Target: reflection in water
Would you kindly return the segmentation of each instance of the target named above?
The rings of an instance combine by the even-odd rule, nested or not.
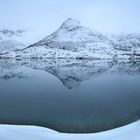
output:
[[[75,60],[53,59],[50,59],[46,60],[29,60],[19,61],[13,60],[12,62],[8,60],[1,60],[0,63],[0,78],[6,79],[17,78],[21,79],[26,77],[24,73],[24,69],[22,72],[20,68],[21,67],[23,66],[28,67],[37,70],[42,70],[47,72],[50,73],[58,78],[63,84],[63,85],[69,89],[71,89],[79,86],[81,82],[87,80],[91,78],[95,78],[102,75],[102,74],[109,73],[115,73],[132,75],[139,74],[140,72],[140,62],[128,61],[130,62],[116,62],[109,60],[104,61],[98,60],[94,61],[86,60]],[[17,69],[18,67],[20,70],[19,72]]]
[[[14,72],[10,72],[0,77],[2,79],[8,80],[14,78],[16,78],[21,79],[26,77],[24,75],[23,72],[13,73]]]
[[[1,87],[0,98],[0,123],[7,124],[27,124],[43,126],[62,132],[69,132],[82,133],[103,131],[125,125],[131,122],[138,120],[140,117],[140,93],[139,95],[140,87],[139,85],[140,81],[140,62],[130,62],[126,61],[116,62],[109,60],[98,60],[94,61],[86,60],[62,60],[64,59],[54,60],[24,60],[20,61],[12,60],[0,60],[0,83]]]

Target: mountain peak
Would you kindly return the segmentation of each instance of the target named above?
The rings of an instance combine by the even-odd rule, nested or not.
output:
[[[60,28],[63,29],[70,31],[78,28],[82,27],[82,26],[79,21],[71,18],[68,18],[68,19],[64,21]]]
[[[104,36],[98,33],[92,32],[92,30],[81,25],[79,21],[71,18],[69,18],[63,22],[59,29],[54,32],[50,35],[46,37],[40,41],[30,46],[41,46],[43,45],[51,47],[64,48],[70,49],[74,48],[75,49],[73,46],[77,47],[81,46],[83,46],[83,42],[97,42],[101,40]],[[78,44],[76,44],[77,42]],[[77,45],[79,44],[79,46]]]

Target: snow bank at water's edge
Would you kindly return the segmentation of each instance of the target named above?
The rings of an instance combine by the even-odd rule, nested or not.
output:
[[[92,134],[65,134],[61,133],[45,128],[34,126],[25,126],[7,125],[0,125],[0,140],[140,140],[140,121],[137,121],[137,122],[130,124],[126,126],[111,130],[103,132]]]

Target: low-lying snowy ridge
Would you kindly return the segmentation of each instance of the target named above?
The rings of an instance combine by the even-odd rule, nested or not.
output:
[[[35,31],[20,30],[16,30],[2,29],[4,30],[0,30],[0,53],[1,55],[11,53],[15,53],[18,51],[16,50],[21,50],[27,47],[31,44],[35,42],[36,41],[38,41],[40,37],[38,36],[41,36],[37,34],[36,36],[34,32]]]
[[[26,32],[23,30],[16,30],[14,31],[6,29],[2,29],[4,30],[0,30],[0,40],[5,40],[11,38],[20,37]]]
[[[112,36],[112,40],[111,40],[112,42],[112,46],[113,44],[114,49],[118,50],[127,51],[139,51],[140,49],[140,35],[138,34],[124,34],[120,35],[116,36],[117,35]]]
[[[13,31],[6,29],[2,30],[0,32],[0,53],[2,54],[7,53],[11,51],[16,51],[16,50],[25,48],[25,45],[19,41],[22,36],[23,36],[25,32],[23,30],[19,30]]]
[[[0,53],[2,54],[7,53],[11,51],[18,51],[16,50],[21,49],[25,47],[25,45],[21,43],[14,40],[3,40],[5,41],[0,41]]]

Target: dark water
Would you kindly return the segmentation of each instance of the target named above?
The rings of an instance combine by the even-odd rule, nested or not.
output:
[[[0,63],[0,124],[6,124],[35,125],[42,126],[62,132],[82,133],[97,132],[115,128],[121,126],[125,125],[140,119],[140,62],[132,62],[126,61],[120,62],[116,62],[101,60],[96,61],[64,60],[24,60],[20,61],[14,60],[1,60]]]

